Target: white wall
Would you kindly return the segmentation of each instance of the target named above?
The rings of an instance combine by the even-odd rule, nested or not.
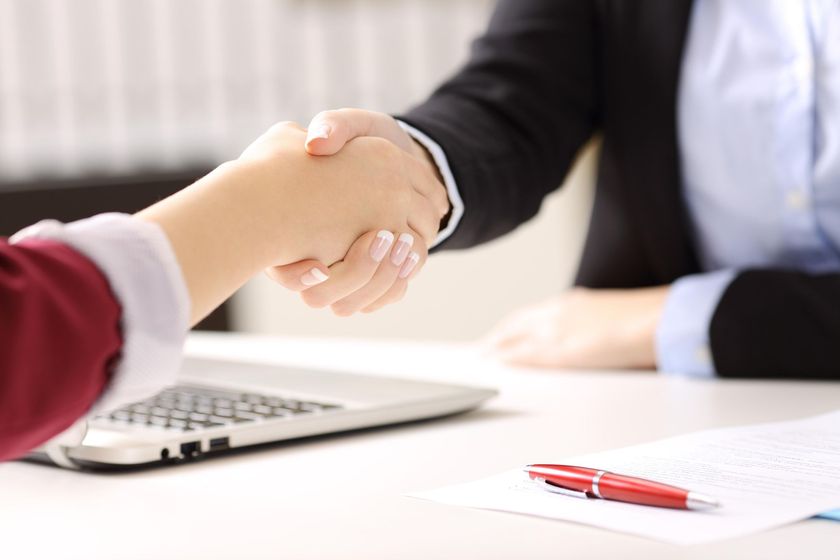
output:
[[[250,141],[279,119],[306,122],[318,110],[343,106],[361,106],[384,111],[399,111],[423,95],[464,59],[469,39],[483,29],[494,0],[0,0],[0,185],[37,176],[85,177],[91,174],[147,172],[156,169],[202,168],[237,156]]]
[[[547,199],[539,216],[510,235],[484,246],[470,250],[436,254],[430,258],[421,274],[413,281],[405,300],[373,314],[341,318],[333,316],[329,310],[315,310],[305,307],[295,294],[288,293],[264,277],[252,281],[235,297],[234,322],[237,329],[249,332],[319,336],[386,337],[430,339],[467,340],[479,337],[508,312],[518,307],[556,294],[571,283],[577,264],[592,203],[595,149],[591,146],[581,158],[564,188]]]

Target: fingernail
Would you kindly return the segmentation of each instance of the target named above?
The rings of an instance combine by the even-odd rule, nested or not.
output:
[[[398,266],[402,264],[406,258],[414,242],[414,238],[411,234],[403,233],[398,238],[397,243],[391,256],[391,260],[394,265]]]
[[[410,252],[399,273],[399,278],[407,278],[415,268],[420,259],[420,255],[415,252]]]
[[[370,257],[376,262],[381,262],[384,258],[393,243],[394,235],[391,231],[383,230],[378,232],[370,248]]]
[[[329,136],[332,130],[331,126],[327,124],[321,124],[309,129],[306,141],[308,143],[316,139],[327,139]]]
[[[328,279],[328,276],[319,269],[317,268],[313,268],[303,275],[300,280],[303,285],[311,287],[322,283]]]

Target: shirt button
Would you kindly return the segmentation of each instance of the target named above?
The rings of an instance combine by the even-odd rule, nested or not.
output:
[[[794,68],[796,73],[802,78],[807,78],[813,75],[814,69],[814,62],[812,56],[803,56],[797,60],[794,64]]]
[[[701,365],[706,366],[712,363],[712,356],[711,349],[706,345],[699,347],[695,350],[695,356],[696,363]]]
[[[786,197],[786,205],[790,208],[796,210],[801,210],[805,208],[807,201],[805,194],[800,190],[796,190],[788,193]]]

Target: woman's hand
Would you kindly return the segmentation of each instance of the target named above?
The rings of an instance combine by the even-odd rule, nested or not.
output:
[[[238,160],[224,164],[191,186],[139,213],[138,218],[156,223],[167,233],[191,297],[191,321],[197,322],[260,269],[311,259],[330,264],[342,260],[359,237],[372,230],[385,229],[406,241],[411,237],[414,243],[396,243],[389,257],[399,250],[401,265],[392,265],[391,275],[405,269],[405,261],[423,261],[426,252],[410,246],[429,244],[436,236],[442,210],[441,199],[435,193],[437,181],[429,169],[389,142],[378,138],[359,138],[348,143],[338,154],[324,159],[310,156],[302,149],[306,135],[303,129],[291,123],[277,124],[246,149]],[[344,300],[372,268],[363,259],[361,249],[350,254],[360,270],[351,275],[339,267],[330,288]],[[337,303],[324,295],[325,285],[310,296],[316,304]],[[359,305],[359,299],[346,302],[348,310]]]
[[[517,312],[501,322],[487,338],[486,342],[503,361],[516,365],[552,368],[627,368],[650,369],[656,366],[655,335],[669,287],[662,287],[619,290],[601,290],[574,288],[557,297]]]
[[[410,254],[400,242],[400,234],[395,232],[397,239],[389,253],[378,260],[373,257],[373,251],[365,249],[376,240],[376,232],[371,232],[359,239],[344,259],[328,269],[320,262],[309,261],[268,269],[267,275],[288,289],[302,292],[302,301],[313,307],[330,306],[336,315],[345,316],[358,312],[371,312],[403,298],[408,286],[408,281],[418,273],[427,259],[428,247],[432,241],[401,237],[409,244]],[[310,155],[335,156],[353,139],[361,137],[374,137],[386,140],[435,177],[436,183],[430,195],[439,213],[435,226],[435,234],[442,218],[449,212],[449,201],[436,166],[427,151],[410,137],[393,118],[386,114],[356,109],[342,109],[320,113],[310,122],[304,148]]]
[[[337,316],[348,316],[358,312],[368,313],[401,299],[407,290],[408,283],[420,270],[426,261],[427,253],[424,244],[404,234],[398,239],[392,231],[382,230],[367,233],[359,238],[352,246],[343,260],[328,268],[318,261],[310,260],[267,269],[268,276],[290,290],[301,292],[301,297],[307,305],[317,308],[329,306]]]

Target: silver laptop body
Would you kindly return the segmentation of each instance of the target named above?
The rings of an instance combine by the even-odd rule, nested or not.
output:
[[[254,445],[449,415],[477,407],[497,392],[489,389],[328,371],[305,370],[292,367],[189,358],[184,363],[176,385],[143,402],[132,404],[91,420],[82,444],[67,450],[67,456],[80,467],[107,468],[174,463]]]

